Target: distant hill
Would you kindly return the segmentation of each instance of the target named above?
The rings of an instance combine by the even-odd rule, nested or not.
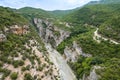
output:
[[[99,30],[102,35],[106,35],[105,36],[110,38],[110,37],[118,41],[119,39],[120,41],[119,32],[120,32],[119,27],[120,29],[119,25],[119,21],[120,9],[120,2],[119,1],[120,0],[116,0],[115,1],[113,4],[112,3],[111,5],[112,1],[114,0],[111,0],[110,1],[110,4],[97,4],[91,5],[87,5],[84,7],[80,9],[79,10],[67,15],[68,16],[64,17],[64,20],[71,23],[76,25],[81,24],[87,24],[95,26],[102,28],[102,31],[101,29]],[[105,30],[107,29],[107,26],[110,26],[108,27],[113,29],[110,31]],[[103,0],[103,2],[109,2],[108,0]],[[112,33],[116,33],[114,35],[114,37]],[[116,2],[118,1],[119,2],[119,3],[117,3]],[[115,3],[116,3],[115,5],[114,3]],[[115,21],[117,22],[114,22]],[[101,26],[103,27],[100,27]]]
[[[53,17],[50,13],[44,10],[36,8],[28,7],[23,7],[25,8],[18,9],[17,12],[22,13],[24,15],[28,16],[28,15],[32,17],[46,18],[50,18]]]
[[[28,16],[28,15],[33,17],[46,18],[59,18],[64,17],[64,16],[69,14],[73,12],[78,10],[79,9],[81,8],[77,8],[69,10],[61,10],[47,11],[42,9],[29,7],[24,7],[22,8],[21,8],[17,10],[15,10],[19,13],[21,13]]]
[[[120,1],[120,0],[100,0],[99,3],[108,4],[112,4],[119,3]]]
[[[88,5],[101,4],[115,4],[120,2],[120,0],[101,0],[97,1],[92,1],[87,4]]]
[[[67,10],[58,10],[50,11],[48,12],[52,14],[57,18],[61,18],[73,12],[78,10],[79,8],[80,10],[80,7],[78,8]]]
[[[105,21],[109,18],[113,16],[112,12],[113,13],[119,13],[119,6],[120,8],[119,4],[105,4],[107,5],[103,4],[98,4],[94,5],[88,5],[72,13],[67,15],[67,16],[63,18],[64,20],[70,22],[74,24],[89,24],[98,26],[99,25]],[[116,14],[117,15],[119,14]]]

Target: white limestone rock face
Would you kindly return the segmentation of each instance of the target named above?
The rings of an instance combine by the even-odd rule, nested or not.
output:
[[[82,47],[78,47],[80,46],[74,41],[73,42],[72,47],[65,46],[67,47],[64,49],[64,54],[66,58],[67,61],[72,61],[73,62],[77,61],[77,60],[80,55],[86,57],[91,57],[92,55],[84,53],[81,48]]]
[[[39,31],[39,34],[40,36],[43,40],[44,41],[47,43],[49,43],[54,47],[58,46],[62,41],[68,37],[69,37],[70,33],[70,32],[62,30],[53,25],[52,23],[47,21],[48,20],[44,20],[36,18],[34,19],[34,23]]]
[[[2,80],[3,74],[4,73],[0,73],[0,80]]]
[[[95,71],[95,69],[93,69],[90,73],[90,75],[88,79],[91,80],[98,80],[98,77]]]
[[[100,66],[94,66],[92,70],[90,71],[90,75],[86,77],[84,73],[82,80],[97,80],[101,77],[100,76],[96,74],[96,70],[98,69],[102,69],[101,68]]]
[[[7,40],[6,35],[5,35],[1,33],[0,36],[0,42],[3,42]]]
[[[77,59],[77,55],[78,55],[75,50],[70,48],[66,46],[66,48],[64,50],[64,54],[66,58],[67,61],[70,61],[75,62]]]

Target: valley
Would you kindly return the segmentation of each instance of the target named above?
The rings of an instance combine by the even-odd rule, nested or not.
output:
[[[84,5],[84,6],[69,10],[61,10],[49,11],[38,8],[28,7],[23,7],[19,9],[15,9],[7,7],[0,6],[0,80],[120,80],[120,51],[120,0],[102,0],[98,1],[92,1]]]
[[[60,80],[76,80],[76,78],[73,72],[67,63],[65,59],[61,56],[59,52],[58,52],[54,49],[52,48],[50,44],[45,44],[46,48],[48,51],[50,58],[51,61],[55,64],[59,71],[60,76]]]

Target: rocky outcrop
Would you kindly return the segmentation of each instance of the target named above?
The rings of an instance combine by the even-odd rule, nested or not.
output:
[[[78,47],[80,46],[74,41],[73,42],[72,47],[65,46],[67,47],[64,49],[64,54],[67,61],[70,61],[75,62],[77,59],[79,55],[86,57],[91,57],[92,55],[84,53],[81,48],[82,47]]]
[[[0,31],[0,42],[2,42],[7,40],[6,35],[7,34],[11,33],[19,35],[23,35],[29,33],[29,26],[27,25],[20,26],[16,25],[11,25],[13,26],[4,27],[4,30],[2,31]],[[3,33],[4,31],[4,35]]]
[[[0,42],[6,41],[7,39],[5,35],[4,34],[0,34]]]
[[[14,33],[15,34],[22,35],[23,34],[27,34],[29,31],[29,27],[27,25],[21,26],[23,27],[16,25],[12,25],[14,26],[10,26],[10,32]]]
[[[0,80],[2,80],[3,73],[0,73]]]
[[[70,23],[64,22],[60,22],[59,20],[59,24],[62,24],[69,28],[70,28],[74,26],[70,26]]]
[[[36,26],[39,32],[40,37],[44,40],[42,41],[46,41],[44,42],[49,43],[54,47],[58,46],[62,41],[68,37],[69,37],[70,33],[70,32],[62,30],[55,26],[50,22],[48,20],[44,20],[36,18],[34,18],[34,23]]]
[[[16,35],[21,35],[29,33],[29,26],[27,25],[20,26],[18,25],[11,25],[13,26],[5,27],[4,32],[9,33],[18,34]]]
[[[100,66],[94,66],[90,73],[90,75],[86,77],[84,73],[83,78],[82,80],[98,80],[100,76],[96,74],[96,70],[98,69],[102,69],[101,68]]]

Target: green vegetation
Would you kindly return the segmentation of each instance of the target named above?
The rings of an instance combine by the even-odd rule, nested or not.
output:
[[[87,32],[93,28],[88,27],[88,28],[84,26],[80,25],[78,26],[76,26],[75,29],[71,29],[72,33],[70,35],[70,37],[69,37],[62,42],[57,48],[57,49],[62,55],[64,52],[65,46],[71,46],[73,44],[71,44],[75,39],[76,41],[79,36],[79,34],[82,34]],[[90,35],[89,34],[89,36],[90,36]]]
[[[54,26],[64,30],[66,31],[70,31],[70,28],[66,27],[66,26],[62,21],[60,25],[60,20],[53,20],[53,24]]]
[[[116,16],[102,24],[100,27],[99,33],[106,37],[110,38],[118,42],[120,42],[120,16],[116,15]]]
[[[59,36],[60,36],[60,32],[58,31],[54,31],[54,35]]]
[[[36,29],[35,31],[35,27],[30,24],[28,24],[28,20],[23,17],[23,16],[18,13],[13,12],[12,9],[8,8],[6,8],[0,7],[0,31],[2,31],[2,33],[6,35],[7,39],[6,41],[2,42],[0,42],[0,73],[3,73],[2,80],[3,80],[8,76],[10,76],[12,80],[16,80],[17,76],[18,78],[18,73],[10,73],[12,72],[8,69],[7,68],[9,65],[13,65],[14,68],[17,68],[24,65],[24,60],[28,59],[31,63],[32,65],[29,66],[29,65],[24,68],[24,66],[21,70],[23,71],[28,70],[32,67],[31,66],[35,64],[34,60],[36,60],[40,62],[38,59],[38,57],[34,54],[34,50],[32,53],[32,48],[30,47],[35,46],[38,46],[38,49],[44,53],[45,53],[46,50],[43,43],[42,44],[42,40],[39,38],[39,34],[38,36]],[[22,26],[25,25],[29,25],[29,32],[27,34],[19,35],[9,32],[5,32],[4,29],[6,26],[8,29],[13,25],[18,25]],[[37,43],[32,45],[32,46],[30,45],[30,41],[28,40],[36,40],[37,42]],[[30,48],[26,48],[25,46],[27,43]],[[28,76],[30,75],[26,76],[26,77],[30,77]],[[29,79],[28,79],[26,80],[31,80]],[[22,56],[21,58],[19,57]],[[5,68],[3,68],[4,66]]]
[[[117,12],[119,12],[119,4],[111,4],[103,5],[105,4],[100,4],[98,5],[91,5],[93,6],[89,5],[88,5],[82,8],[75,12],[68,15],[64,18],[66,22],[67,21],[70,22],[74,24],[86,24],[98,26],[105,21],[111,19],[109,18],[113,16],[113,14],[118,15]]]
[[[97,69],[96,72],[99,76],[100,74],[100,79],[98,80],[119,80],[120,78],[119,73],[120,75],[120,44],[117,45],[109,42],[111,41],[106,41],[102,40],[101,43],[97,43],[93,38],[93,34],[97,26],[99,29],[99,34],[110,39],[120,42],[120,1],[118,0],[102,0],[97,4],[87,5],[80,9],[71,10],[65,11],[55,11],[51,12],[33,8],[28,7],[22,8],[18,10],[13,10],[9,8],[0,7],[0,31],[6,35],[7,39],[6,41],[2,42],[0,42],[0,73],[4,73],[3,74],[2,80],[3,80],[8,76],[10,75],[11,79],[16,80],[19,74],[15,72],[11,73],[11,71],[3,68],[4,64],[11,64],[16,68],[24,65],[24,60],[28,59],[31,63],[33,65],[29,65],[22,67],[22,71],[30,70],[32,66],[32,68],[34,68],[35,60],[37,60],[39,64],[38,68],[37,69],[38,71],[42,71],[47,65],[45,64],[41,64],[41,62],[36,55],[33,54],[36,52],[32,51],[32,50],[29,39],[30,40],[36,39],[35,40],[41,45],[39,46],[36,44],[38,43],[31,45],[34,46],[36,45],[40,48],[38,49],[44,53],[46,52],[46,50],[35,28],[32,24],[29,24],[30,26],[30,31],[28,34],[22,35],[17,35],[12,33],[8,33],[4,31],[5,27],[9,28],[9,26],[14,25],[23,25],[27,24],[29,19],[32,23],[32,19],[37,17],[38,18],[46,19],[47,17],[48,21],[54,22],[53,23],[53,25],[66,31],[70,31],[71,32],[70,37],[69,37],[60,44],[56,48],[63,56],[64,52],[65,46],[67,46],[71,47],[74,40],[75,41],[76,41],[79,46],[81,47],[83,52],[92,55],[92,57],[87,57],[79,56],[78,60],[75,62],[68,62],[71,68],[72,68],[78,79],[82,78],[84,74],[87,76],[89,75],[91,70],[93,66],[97,66],[96,65],[101,67],[101,69]],[[24,76],[24,80],[34,80],[35,77],[28,73],[27,72]],[[49,43],[53,44],[53,48],[55,44],[53,38],[49,39]],[[54,31],[54,35],[58,36],[61,34],[57,31]],[[15,57],[16,58],[20,57],[18,56],[21,55],[23,60],[15,60]],[[71,28],[66,27],[66,26],[65,22],[70,24]],[[25,45],[27,43],[30,48],[31,49],[26,48]],[[44,28],[48,26],[44,23],[43,22]],[[60,20],[52,19],[54,18],[60,18]],[[40,77],[44,79],[44,75]],[[52,73],[50,72],[49,71],[50,76]],[[45,75],[47,75],[47,72],[45,72]]]
[[[74,9],[68,10],[59,10],[49,11],[49,13],[50,13],[57,18],[61,18],[60,19],[65,16],[73,12],[78,10],[78,8]]]
[[[10,75],[10,76],[12,80],[16,80],[18,76],[18,73],[14,72]]]
[[[100,80],[119,80],[120,78],[119,73],[120,75],[120,69],[119,65],[120,63],[120,59],[118,58],[111,58],[111,59],[106,61],[105,66],[104,65],[100,65],[105,68],[103,69],[97,70],[97,74],[102,76]]]
[[[13,61],[13,65],[14,67],[23,66],[24,65],[24,61],[20,60],[21,61],[17,60],[15,61]]]
[[[114,76],[118,75],[117,73],[116,73],[119,70],[119,68],[117,68],[118,70],[116,70],[116,72],[114,71],[114,69],[113,68],[107,69],[111,66],[108,66],[108,61],[110,65],[111,63],[113,67],[113,64],[115,68],[116,65],[116,67],[118,66],[117,63],[118,62],[112,63],[111,60],[112,59],[116,58],[118,61],[120,57],[120,45],[118,45],[112,44],[107,41],[102,41],[100,44],[96,42],[92,39],[92,34],[93,36],[94,28],[93,30],[91,29],[90,31],[83,33],[82,33],[72,36],[66,40],[61,43],[57,48],[58,51],[63,54],[64,52],[65,46],[71,46],[71,43],[74,41],[76,41],[82,49],[83,51],[83,52],[87,53],[92,54],[92,57],[90,58],[81,57],[81,55],[78,60],[78,61],[74,63],[70,62],[69,63],[71,67],[74,71],[78,79],[81,78],[82,78],[83,74],[89,75],[90,69],[91,71],[92,66],[97,65],[104,67],[105,67],[104,71],[103,73],[106,74],[107,74],[108,69],[109,70],[113,72],[110,73],[112,74],[109,73],[109,74]],[[100,71],[102,79],[100,80],[103,80],[104,77],[103,78],[102,71],[101,73]],[[113,79],[120,79],[120,77],[116,77]],[[104,76],[109,77],[109,75],[105,75]],[[113,74],[111,73],[113,73],[117,74]]]
[[[100,4],[116,4],[120,2],[120,0],[99,0],[97,1],[92,1],[87,4],[87,5],[91,5]]]
[[[120,13],[120,3],[115,3],[117,4],[99,4],[91,5],[87,5],[84,7],[75,12],[70,14],[63,18],[64,20],[65,21],[69,23],[72,23],[73,26],[75,26],[79,24],[88,25],[92,25],[100,28],[99,33],[106,37],[110,38],[116,41],[120,42],[120,38],[119,34],[120,30],[119,24],[120,20],[119,21],[120,15],[119,17]]]
[[[120,78],[119,76],[120,72],[119,74],[120,67],[119,69],[120,55],[120,46],[119,44],[117,45],[109,42],[109,40],[107,41],[102,40],[101,43],[97,43],[97,42],[93,40],[93,34],[95,30],[95,26],[99,28],[99,34],[101,34],[103,36],[114,40],[120,42],[120,20],[119,14],[120,12],[120,4],[118,3],[116,4],[103,4],[87,5],[79,10],[72,13],[63,18],[65,22],[71,23],[72,26],[74,26],[71,31],[72,31],[71,35],[58,46],[57,49],[61,54],[64,54],[65,45],[71,47],[74,40],[75,41],[76,41],[79,46],[81,47],[83,52],[92,55],[92,57],[87,58],[82,56],[81,55],[77,61],[78,62],[68,62],[76,75],[78,79],[82,78],[84,74],[87,76],[88,76],[92,67],[96,65],[101,66],[101,69],[96,70],[97,74],[100,75],[100,80],[119,80]]]
[[[115,4],[120,2],[120,0],[101,0],[100,3],[103,4]]]
[[[32,74],[26,73],[24,76],[24,80],[34,80],[34,78],[30,75]]]
[[[15,24],[23,25],[28,24],[28,22],[24,17],[19,14],[13,12],[12,9],[8,8],[0,7],[0,30],[4,30],[2,29],[6,26],[17,25]]]
[[[7,69],[2,69],[0,66],[0,72],[5,74],[2,76],[2,80],[3,80],[8,76],[10,75],[11,71]]]
[[[53,15],[46,11],[41,9],[38,9],[30,7],[23,7],[25,8],[20,8],[22,9],[17,10],[17,12],[22,14],[23,15],[28,18],[30,17],[35,18],[35,17],[44,19],[47,18],[52,18],[53,16]]]

